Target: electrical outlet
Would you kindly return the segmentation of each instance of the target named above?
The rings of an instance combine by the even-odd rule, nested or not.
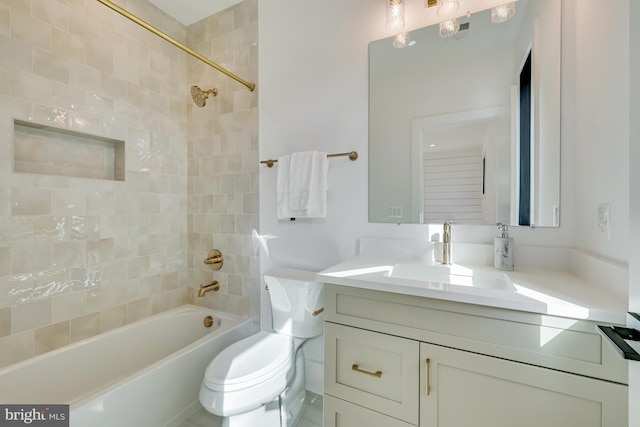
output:
[[[388,217],[391,218],[402,218],[402,207],[389,207],[388,210]]]
[[[598,230],[599,234],[602,238],[606,240],[610,240],[610,221],[611,223],[610,214],[610,204],[606,203],[600,203],[598,206]]]

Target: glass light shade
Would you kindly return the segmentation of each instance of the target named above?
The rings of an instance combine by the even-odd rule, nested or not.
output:
[[[516,10],[516,6],[515,2],[509,2],[511,3],[506,3],[492,8],[491,15],[491,21],[494,23],[500,23],[504,22],[508,20],[514,16]]]
[[[437,15],[443,18],[449,18],[453,17],[458,10],[460,5],[459,6],[458,0],[438,0],[437,5],[438,5],[437,10]]]
[[[439,35],[442,37],[449,37],[454,35],[458,32],[460,28],[460,24],[458,18],[441,22],[439,25]]]
[[[395,33],[401,32],[404,28],[404,0],[387,0],[387,7],[386,26],[387,30],[389,30]]]
[[[406,32],[395,35],[393,39],[393,43],[392,43],[394,48],[403,48],[408,46],[411,45],[411,39],[410,32]]]

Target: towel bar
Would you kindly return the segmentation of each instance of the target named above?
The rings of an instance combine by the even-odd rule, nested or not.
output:
[[[350,160],[355,161],[358,157],[358,153],[355,151],[351,151],[351,152],[328,154],[327,157],[335,157],[348,156]],[[266,164],[269,168],[273,167],[274,164],[278,162],[278,160],[270,159],[268,160],[264,160],[259,162],[262,164]]]
[[[640,361],[640,354],[627,341],[632,342],[636,342],[640,341],[640,331],[635,329],[612,326],[607,326],[597,325],[597,331],[612,344],[615,350],[625,359],[629,360]],[[640,314],[636,313],[627,313],[637,321],[640,321]]]

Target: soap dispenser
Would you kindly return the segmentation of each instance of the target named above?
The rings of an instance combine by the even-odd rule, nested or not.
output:
[[[502,224],[498,224],[499,235],[494,238],[494,268],[501,270],[510,271],[514,270],[514,245],[513,238],[508,236],[508,229],[507,225]]]

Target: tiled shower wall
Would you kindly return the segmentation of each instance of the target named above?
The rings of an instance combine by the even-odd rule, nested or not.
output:
[[[257,91],[249,91],[246,87],[199,61],[190,60],[188,76],[189,82],[205,90],[216,87],[220,93],[215,97],[209,97],[202,109],[191,102],[188,107],[188,190],[188,223],[189,283],[207,283],[214,279],[220,283],[223,292],[206,294],[205,301],[210,307],[253,317],[257,328],[259,309],[259,260],[252,243],[252,230],[259,230],[258,125]],[[258,71],[258,0],[245,0],[235,6],[191,25],[188,34],[188,45],[248,81],[257,83]],[[215,273],[202,263],[211,248],[219,249],[225,256],[224,267]]]
[[[257,188],[249,164],[257,143],[255,95],[212,77],[183,52],[93,0],[0,0],[0,245],[0,367],[188,302],[218,306],[228,311],[257,316],[247,292],[257,288],[256,260],[250,250],[250,229],[256,221],[249,211],[258,210],[250,201]],[[125,181],[13,172],[13,118],[125,141]],[[188,29],[143,0],[123,0],[115,2],[183,43],[195,37],[212,50],[202,53],[214,58],[222,51],[230,69],[239,61],[250,69],[251,48],[243,49],[244,38],[219,45],[245,33],[237,24],[257,29],[257,23],[235,18],[235,12],[222,12],[226,17],[200,31],[197,24]],[[200,262],[214,244],[226,254],[225,264],[218,277],[224,292],[201,299],[194,298],[194,289],[214,276]],[[201,76],[200,86],[218,84],[222,96],[200,111],[194,111],[188,89],[195,75]],[[243,147],[228,147],[229,139]]]

